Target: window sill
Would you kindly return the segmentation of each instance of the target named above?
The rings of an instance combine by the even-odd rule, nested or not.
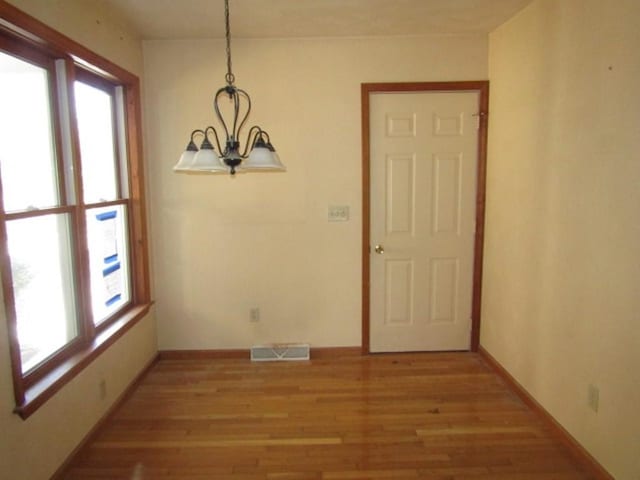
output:
[[[133,308],[95,337],[91,343],[25,390],[25,402],[17,407],[13,411],[25,419],[31,415],[103,352],[113,344],[149,312],[151,304],[147,303]]]

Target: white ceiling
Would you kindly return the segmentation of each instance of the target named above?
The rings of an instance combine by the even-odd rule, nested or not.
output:
[[[532,0],[230,0],[232,37],[320,37],[343,36],[386,36],[436,34],[487,33],[507,20]],[[132,26],[143,39],[215,38],[224,37],[224,0],[103,0]]]

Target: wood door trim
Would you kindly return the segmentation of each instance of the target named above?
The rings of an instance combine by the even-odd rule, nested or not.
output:
[[[370,353],[370,192],[370,94],[375,93],[408,92],[433,92],[437,91],[448,92],[474,91],[479,93],[478,116],[479,114],[476,210],[476,229],[474,243],[473,283],[472,298],[472,322],[470,340],[470,351],[477,352],[479,346],[484,234],[487,143],[488,119],[489,81],[461,81],[457,82],[421,82],[399,83],[361,83],[362,166],[362,325],[362,350],[364,355]]]

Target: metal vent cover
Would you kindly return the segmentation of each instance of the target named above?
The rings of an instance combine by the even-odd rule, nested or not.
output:
[[[260,345],[251,347],[251,361],[287,361],[310,360],[310,346],[307,344],[275,344],[273,345]]]

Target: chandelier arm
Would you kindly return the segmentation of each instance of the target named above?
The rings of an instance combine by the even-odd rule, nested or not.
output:
[[[218,105],[219,96],[223,93],[227,93],[227,87],[221,87],[216,93],[214,100],[214,109],[217,117],[221,124],[224,129],[227,140],[229,137],[229,131]]]
[[[205,136],[206,136],[206,134],[204,130],[198,129],[194,129],[196,130],[193,130],[190,136],[190,141],[193,142],[194,142],[194,136],[199,133]]]
[[[205,132],[199,131],[205,134],[205,137],[209,138],[208,137],[207,133],[210,129],[213,133],[215,138],[216,146],[218,147],[218,151],[222,156],[223,150],[222,152],[221,146],[217,132],[213,126],[209,126],[203,131]]]
[[[247,92],[241,89],[237,88],[236,90],[238,95],[238,102],[239,100],[239,96],[242,95],[246,99],[247,103],[247,110],[240,124],[235,132],[239,136],[240,132],[244,126],[250,114],[251,110],[251,100]],[[234,129],[235,131],[235,124]]]
[[[244,149],[241,155],[243,158],[247,158],[250,151],[258,137],[262,136],[263,131],[259,126],[255,125],[251,127],[247,136],[247,141]]]
[[[240,100],[237,87],[236,89],[235,87],[232,95],[234,107],[233,126],[232,131],[233,141],[239,141],[239,128],[237,128],[238,123],[238,119],[240,112]]]

